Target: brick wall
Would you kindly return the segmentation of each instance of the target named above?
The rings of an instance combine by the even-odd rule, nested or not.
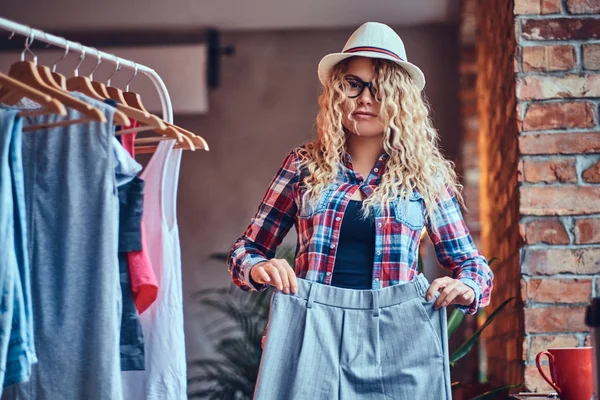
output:
[[[550,387],[539,376],[534,361],[536,353],[549,347],[584,346],[589,339],[583,321],[584,308],[597,292],[600,281],[596,275],[600,273],[600,33],[600,0],[488,0],[478,17],[477,58],[477,90],[479,115],[480,195],[482,245],[484,254],[499,257],[501,261],[495,265],[496,283],[491,309],[511,295],[519,299],[493,326],[486,336],[490,380],[508,383],[524,381],[527,390],[549,391]]]
[[[487,257],[496,257],[500,260],[493,265],[495,276],[495,287],[488,313],[509,297],[520,297],[520,273],[519,205],[518,176],[519,159],[515,88],[515,61],[516,47],[513,8],[513,2],[508,0],[488,0],[478,13],[477,62],[477,86],[479,117],[480,191],[482,250]],[[491,382],[510,383],[522,382],[523,364],[521,359],[523,336],[523,314],[521,301],[513,301],[497,319],[485,336],[488,361],[488,377]]]
[[[523,241],[521,264],[522,276],[521,282],[524,317],[523,359],[525,363],[525,384],[529,390],[551,390],[540,377],[535,366],[535,354],[549,347],[583,346],[587,339],[587,329],[583,322],[584,308],[596,293],[597,275],[600,270],[600,135],[598,108],[600,92],[600,0],[515,0],[515,26],[518,48],[516,61],[517,73],[516,97],[518,101],[520,209],[520,235]]]

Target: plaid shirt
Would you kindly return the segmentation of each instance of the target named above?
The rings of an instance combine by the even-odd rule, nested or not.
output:
[[[233,245],[227,261],[233,283],[245,290],[263,290],[268,286],[255,283],[250,277],[250,269],[256,264],[274,257],[276,249],[291,227],[295,225],[298,235],[297,247],[294,267],[296,275],[301,278],[329,285],[331,281],[344,211],[354,192],[359,189],[367,196],[371,195],[381,179],[388,158],[387,154],[381,155],[366,180],[353,170],[351,157],[347,153],[335,182],[327,186],[316,205],[303,204],[302,196],[304,192],[303,177],[308,176],[308,170],[298,168],[299,157],[296,150],[291,150],[273,179],[253,219],[245,232]],[[457,306],[461,311],[473,314],[480,308],[489,304],[493,278],[493,273],[474,245],[456,199],[450,191],[445,191],[438,198],[439,210],[426,218],[422,196],[416,191],[407,200],[400,198],[392,200],[384,209],[375,207],[375,254],[373,262],[372,290],[411,280],[417,275],[418,253],[422,230],[426,229],[435,247],[438,260],[442,266],[451,270],[455,279],[459,279],[475,291],[475,300],[469,307]],[[438,225],[437,233],[432,229],[431,218]]]

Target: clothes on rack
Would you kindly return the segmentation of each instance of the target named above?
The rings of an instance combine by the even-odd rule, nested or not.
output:
[[[89,122],[53,128],[27,133],[23,138],[23,163],[25,175],[25,196],[27,207],[28,244],[31,263],[31,287],[36,347],[38,362],[31,375],[29,382],[11,386],[5,390],[3,399],[122,399],[119,353],[119,334],[121,322],[121,297],[118,267],[118,204],[117,187],[128,182],[135,177],[142,167],[115,141],[112,123],[114,108],[78,93],[71,93],[75,97],[101,109],[110,123]],[[24,118],[26,125],[54,122],[63,117],[45,115]],[[69,109],[66,119],[77,119],[83,117],[76,111]]]
[[[122,298],[122,309],[120,339],[120,359],[122,371],[133,370],[143,370],[145,362],[144,340],[138,312],[136,308],[131,283],[131,271],[128,261],[128,253],[132,251],[142,251],[141,230],[141,222],[143,211],[143,199],[144,181],[135,176],[131,181],[118,187],[119,205],[119,269]],[[132,128],[140,125],[134,120],[130,120]],[[113,102],[105,101],[114,106]]]
[[[143,190],[144,182],[136,177],[129,182],[118,187],[119,207],[119,251],[118,255],[120,283],[122,298],[120,337],[120,363],[122,371],[144,369],[144,346],[143,333],[135,303],[131,282],[131,272],[128,262],[128,251],[142,251],[141,232],[141,221],[143,210]],[[105,98],[104,102],[115,108],[118,102]],[[136,120],[130,119],[130,127],[135,128],[140,125]],[[122,144],[121,136],[116,139]]]
[[[179,238],[176,214],[176,197],[181,157],[181,150],[173,149],[174,141],[164,141],[159,144],[154,155],[142,173],[141,177],[145,182],[144,205],[155,212],[144,212],[143,225],[148,233],[149,255],[159,281],[160,290],[156,301],[140,316],[146,345],[146,371],[123,371],[123,398],[130,400],[182,400],[187,398],[186,389],[186,370],[181,271],[181,260]]]
[[[132,289],[135,303],[138,313],[140,314],[147,310],[157,297],[159,289],[157,279],[152,264],[148,255],[148,247],[146,243],[146,236],[145,229],[142,225],[141,230],[141,249],[127,252],[127,257]],[[119,135],[120,142],[130,155],[135,158],[135,147],[134,145],[136,133]]]
[[[28,380],[31,373],[31,366],[37,362],[34,343],[29,274],[29,261],[27,244],[27,231],[25,217],[25,203],[23,169],[21,145],[22,137],[22,122],[17,110],[0,110],[0,199],[2,206],[0,210],[0,242],[4,247],[0,261],[0,286],[2,293],[0,301],[0,382],[5,386]]]
[[[3,254],[8,254],[0,262],[0,376],[5,387],[2,400],[186,399],[186,371],[179,233],[175,214],[177,185],[182,150],[195,146],[161,140],[145,171],[138,177],[141,167],[134,159],[135,133],[122,135],[122,146],[115,137],[115,108],[77,92],[60,93],[45,87],[45,83],[34,77],[28,83],[3,81],[9,88],[2,100],[9,103],[22,99],[24,104],[10,107],[0,105],[0,236]],[[163,117],[172,131],[158,131],[159,135],[180,136],[183,130],[172,124],[172,106],[162,79],[150,68],[103,54],[103,59],[147,75],[157,89],[163,108]],[[79,53],[94,51],[79,44],[0,18],[0,26],[41,41]],[[42,107],[26,103],[30,97],[44,104],[44,114],[19,117],[19,113]],[[89,122],[90,112],[68,96],[88,104],[100,111],[106,122],[96,114],[90,116],[98,122]],[[205,140],[185,130],[186,136],[208,150]],[[151,118],[128,109],[143,121]],[[141,146],[145,153],[154,151],[154,146]],[[24,68],[35,69],[34,64],[23,61]],[[139,101],[127,105],[142,110]],[[22,78],[15,73],[10,79],[18,81]]]
[[[143,199],[144,181],[136,177],[130,182],[118,188],[119,201],[119,269],[122,297],[122,310],[120,340],[120,350],[121,370],[143,370],[145,362],[143,333],[131,286],[130,272],[127,254],[131,251],[142,251],[141,232],[141,221],[143,206]]]

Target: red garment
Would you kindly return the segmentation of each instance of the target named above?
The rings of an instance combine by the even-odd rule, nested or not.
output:
[[[136,251],[128,252],[127,256],[132,290],[135,303],[138,313],[142,313],[156,300],[158,293],[158,282],[152,265],[147,252],[147,246],[145,229],[142,223],[141,230],[141,235],[142,251]],[[121,135],[121,143],[131,156],[135,158],[134,144],[136,133]],[[131,120],[132,123],[130,127],[134,128],[140,126],[137,120]]]

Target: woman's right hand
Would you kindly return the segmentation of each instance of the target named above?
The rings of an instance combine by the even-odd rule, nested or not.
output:
[[[269,284],[273,286],[287,294],[289,294],[291,288],[292,293],[297,294],[298,286],[296,275],[293,269],[285,259],[270,259],[270,260],[258,263],[253,266],[250,271],[250,276],[256,283],[263,284]]]

